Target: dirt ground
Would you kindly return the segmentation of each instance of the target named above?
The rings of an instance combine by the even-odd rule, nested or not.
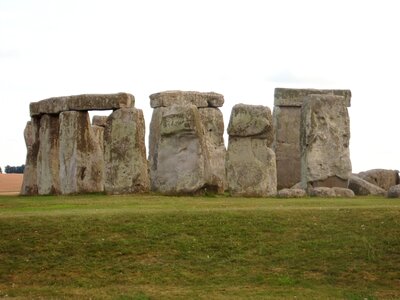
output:
[[[4,195],[19,194],[21,187],[23,178],[23,174],[0,174],[0,195]]]

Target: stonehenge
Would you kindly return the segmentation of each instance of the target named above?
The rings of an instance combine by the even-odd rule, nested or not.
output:
[[[30,103],[31,120],[27,122],[24,132],[27,154],[21,195],[62,195],[88,193],[128,194],[153,192],[165,195],[181,195],[228,194],[232,196],[249,197],[271,197],[292,198],[308,196],[333,197],[352,197],[356,195],[386,195],[398,198],[399,171],[378,169],[352,174],[349,145],[350,141],[350,120],[348,112],[351,99],[351,90],[327,90],[275,88],[273,114],[268,106],[239,104],[233,106],[227,128],[228,140],[226,149],[224,139],[224,118],[220,109],[224,104],[224,96],[214,92],[181,91],[177,90],[165,91],[150,95],[150,106],[153,110],[149,131],[147,154],[145,140],[145,122],[142,110],[135,107],[135,97],[129,93],[107,94],[87,94],[52,98]],[[89,111],[112,110],[108,116],[94,116],[90,122]]]

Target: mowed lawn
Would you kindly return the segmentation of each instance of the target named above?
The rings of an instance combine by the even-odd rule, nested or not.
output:
[[[139,196],[119,196],[87,195],[66,197],[32,197],[0,196],[0,298],[14,297],[18,299],[57,299],[62,298],[91,299],[400,299],[400,200],[380,198],[328,199],[315,198],[293,199],[262,199],[219,197],[165,197],[153,195]]]

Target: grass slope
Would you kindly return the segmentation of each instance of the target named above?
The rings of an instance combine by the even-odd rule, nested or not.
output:
[[[229,299],[233,298],[266,299],[400,299],[400,201],[380,198],[330,199],[264,199],[140,196],[115,196],[89,195],[69,197],[24,197],[0,196],[0,297],[30,298],[133,299]]]

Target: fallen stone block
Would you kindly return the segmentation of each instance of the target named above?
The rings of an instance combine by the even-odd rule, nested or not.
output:
[[[399,180],[399,171],[397,170],[375,169],[373,169],[364,172],[360,172],[357,176],[373,184],[378,186],[387,191],[391,187],[396,185],[400,183]]]
[[[299,198],[306,197],[307,195],[306,191],[302,189],[290,189],[284,188],[286,189],[279,190],[278,193],[278,197],[283,198]]]
[[[381,196],[386,194],[385,190],[373,184],[372,184],[354,174],[349,177],[349,181],[348,188],[352,190],[355,194],[356,195],[361,196],[372,195],[377,196]]]

